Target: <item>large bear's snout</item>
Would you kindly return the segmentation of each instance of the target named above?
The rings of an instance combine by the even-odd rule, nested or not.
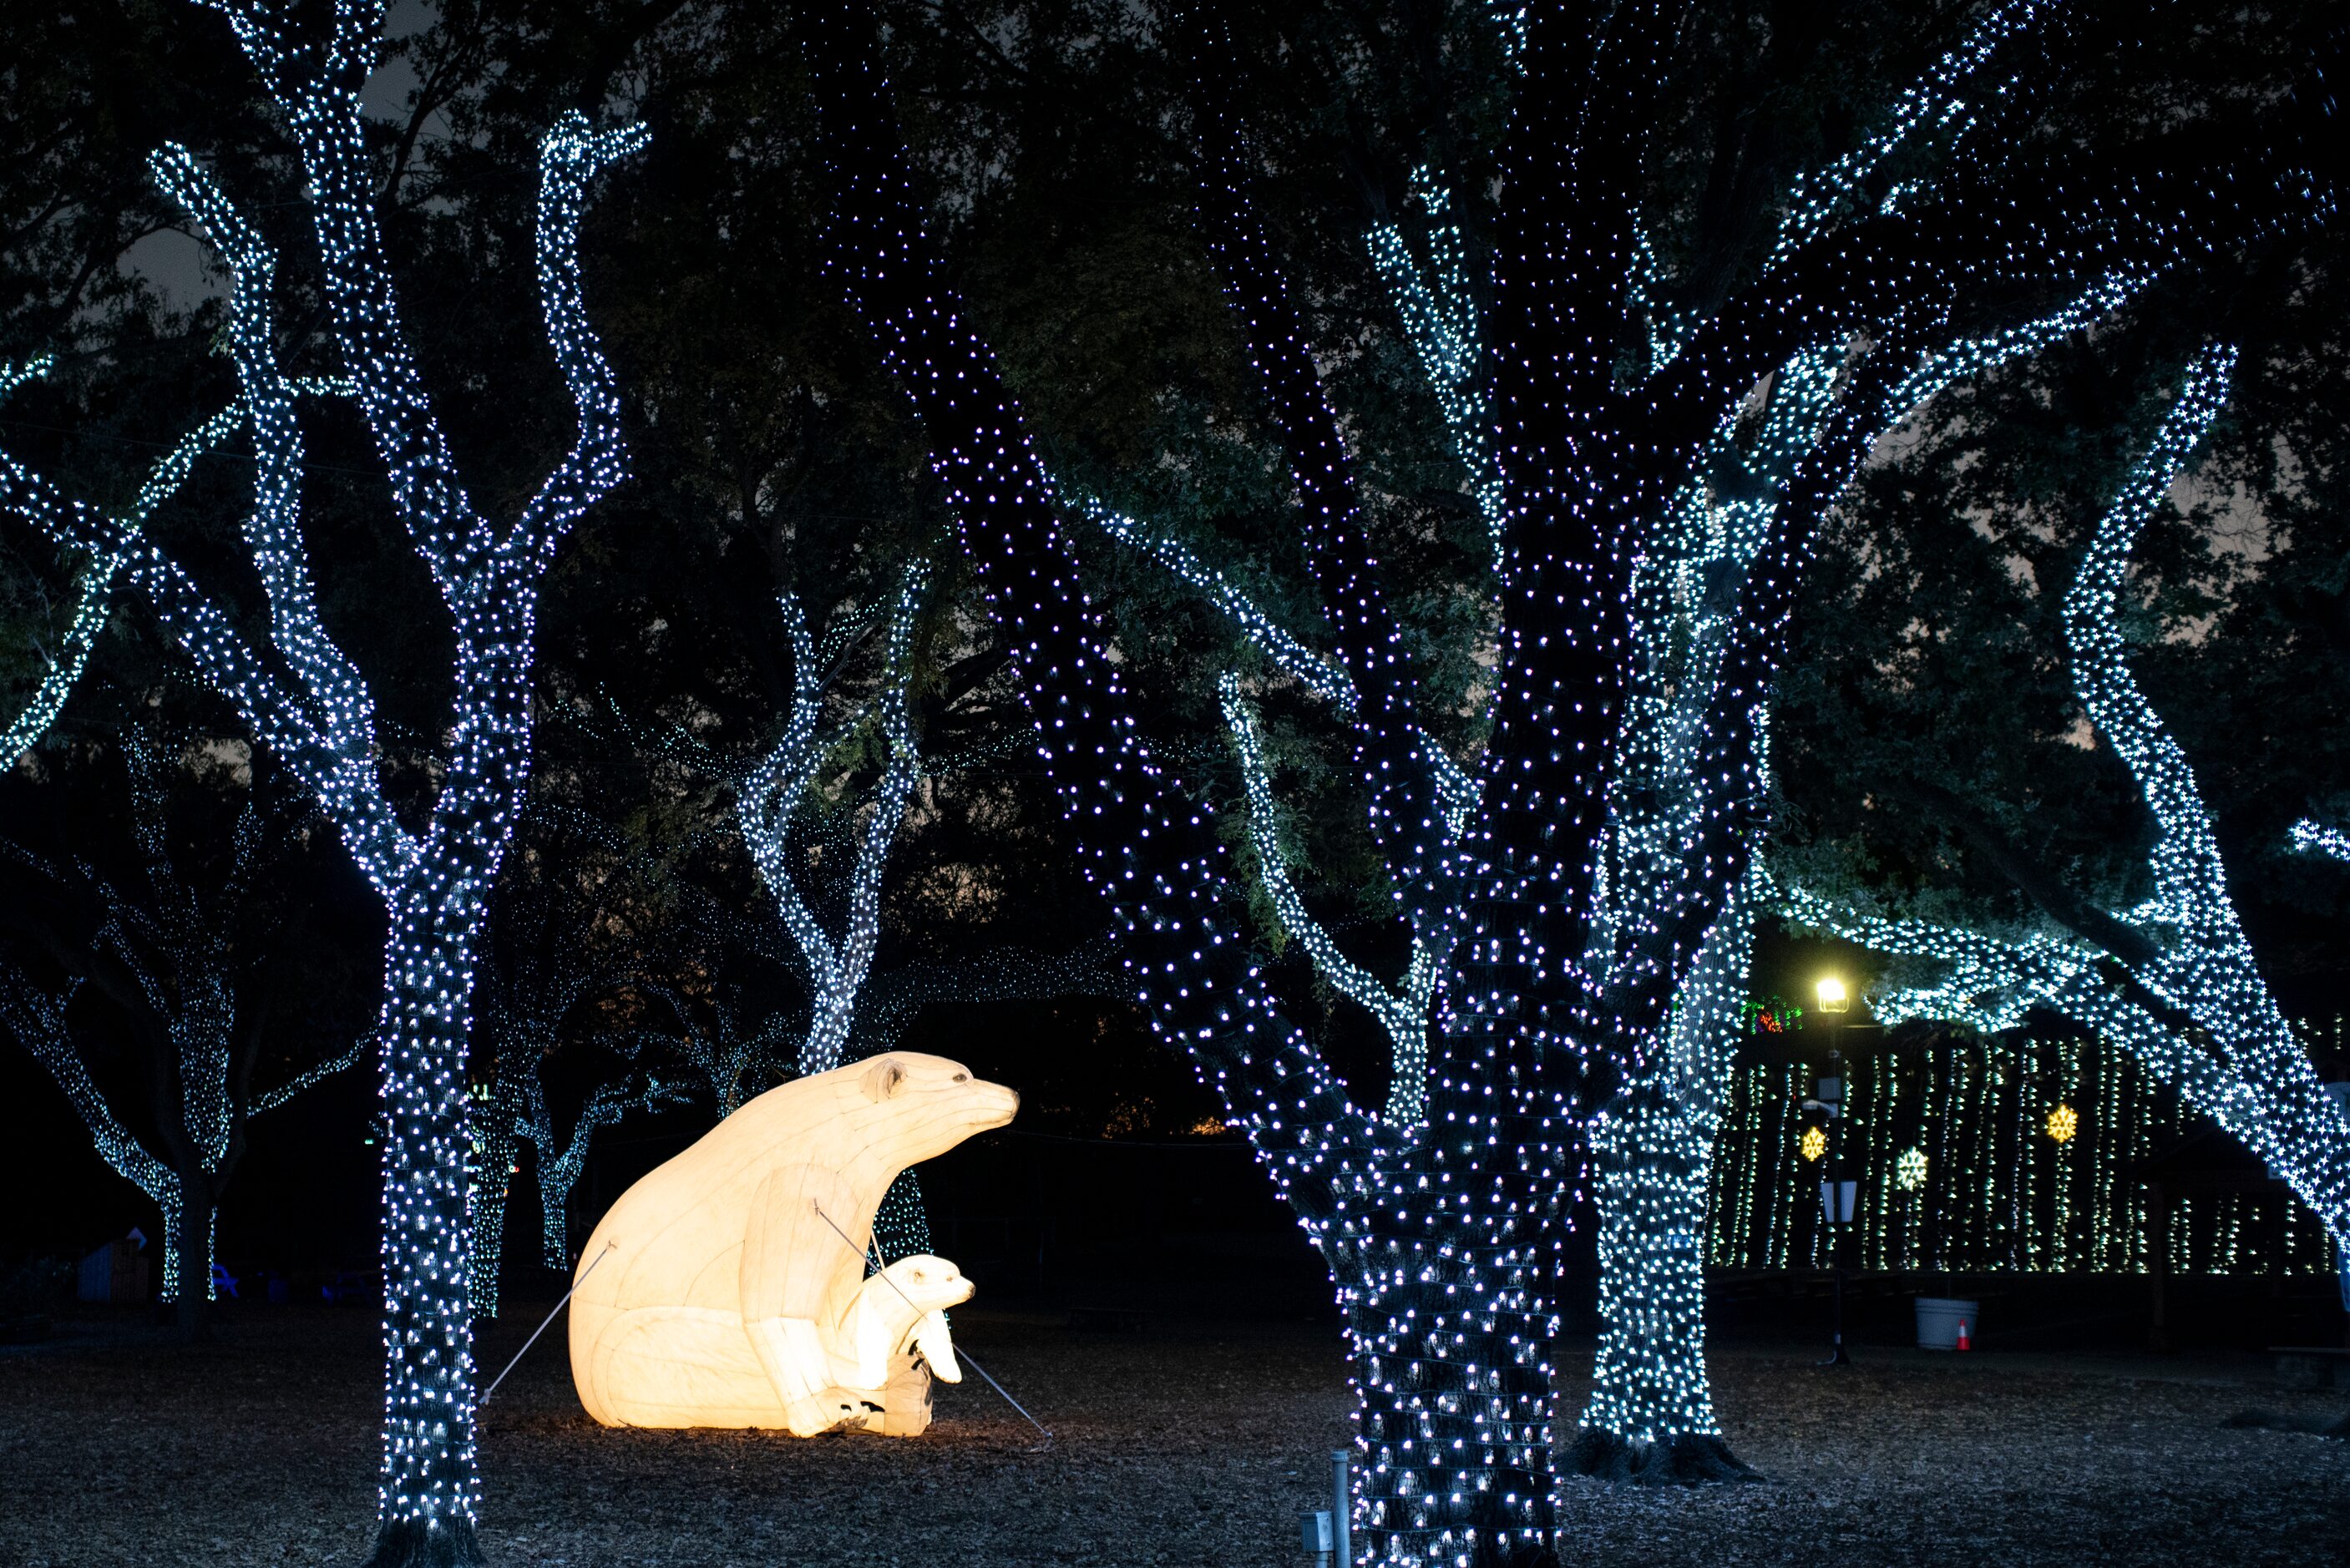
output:
[[[1009,1125],[1015,1117],[1021,1099],[1017,1092],[1006,1086],[975,1079],[969,1086],[982,1117],[978,1125],[984,1130]]]

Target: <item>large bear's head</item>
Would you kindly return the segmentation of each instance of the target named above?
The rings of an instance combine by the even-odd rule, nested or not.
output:
[[[976,1079],[962,1064],[941,1057],[910,1052],[889,1052],[860,1064],[858,1089],[867,1102],[887,1110],[889,1123],[899,1135],[899,1151],[908,1166],[942,1154],[975,1134],[1007,1125],[1018,1110],[1019,1096],[1008,1087]]]

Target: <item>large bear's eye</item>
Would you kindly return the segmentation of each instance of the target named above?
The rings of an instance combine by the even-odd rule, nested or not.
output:
[[[958,1084],[969,1082],[969,1075],[965,1073],[958,1073],[953,1075],[951,1082]]]

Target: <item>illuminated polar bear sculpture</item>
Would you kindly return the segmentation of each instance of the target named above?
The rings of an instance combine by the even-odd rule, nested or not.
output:
[[[843,1427],[910,1437],[927,1428],[931,1371],[960,1380],[941,1310],[968,1299],[972,1288],[951,1262],[926,1256],[903,1259],[868,1279],[864,1262],[879,1202],[899,1171],[1013,1119],[1019,1096],[935,1055],[896,1052],[785,1084],[751,1100],[695,1144],[630,1187],[598,1224],[582,1254],[570,1311],[569,1343],[575,1386],[588,1414],[606,1426],[772,1428],[807,1437]]]

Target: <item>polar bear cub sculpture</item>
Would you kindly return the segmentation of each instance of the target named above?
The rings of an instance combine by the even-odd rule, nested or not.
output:
[[[960,1379],[941,1310],[970,1298],[971,1282],[942,1258],[909,1257],[868,1278],[872,1223],[882,1196],[901,1170],[1013,1118],[1018,1096],[938,1056],[893,1053],[785,1084],[751,1100],[695,1144],[630,1187],[597,1227],[581,1256],[568,1327],[574,1382],[588,1413],[607,1426],[777,1428],[806,1437],[844,1427],[911,1436],[928,1426],[930,1374]]]
[[[970,1299],[973,1286],[951,1262],[926,1254],[904,1257],[865,1280],[851,1307],[843,1336],[853,1358],[846,1364],[835,1359],[836,1386],[851,1390],[883,1389],[879,1410],[867,1399],[840,1424],[892,1436],[913,1436],[927,1428],[931,1413],[931,1376],[956,1384],[962,1379],[943,1310]]]
[[[848,1387],[871,1387],[885,1382],[892,1358],[917,1355],[941,1380],[958,1384],[962,1378],[943,1311],[971,1299],[974,1287],[952,1262],[931,1255],[918,1254],[900,1259],[863,1281],[850,1310],[843,1338],[851,1350],[851,1361],[836,1368],[836,1382]]]

